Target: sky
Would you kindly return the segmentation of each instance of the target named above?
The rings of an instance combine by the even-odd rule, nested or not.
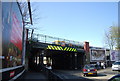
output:
[[[33,2],[31,3],[32,7],[32,10],[36,9],[34,14],[33,17],[37,17],[41,19],[35,21],[36,24],[32,25],[37,28],[35,31],[35,33],[39,34],[43,34],[55,37],[63,38],[65,39],[72,40],[80,42],[88,41],[90,44],[90,46],[103,47],[104,45],[104,34],[107,29],[114,24],[117,24],[118,22],[118,3],[116,2]],[[34,22],[34,19],[33,20]]]

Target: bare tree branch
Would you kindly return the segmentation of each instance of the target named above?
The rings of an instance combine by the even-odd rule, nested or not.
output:
[[[120,35],[118,31],[120,31],[120,28],[116,26],[112,26],[107,30],[109,31],[105,32],[105,44],[111,49],[115,49],[113,48],[120,49]]]

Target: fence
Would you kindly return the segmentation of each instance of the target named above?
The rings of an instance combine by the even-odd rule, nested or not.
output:
[[[34,34],[30,37],[29,38],[29,39],[33,39],[32,40],[44,43],[53,44],[54,41],[63,41],[67,44],[71,44],[75,46],[79,46],[78,47],[80,46],[83,47],[84,45],[84,43],[83,42],[79,42],[71,40],[64,39],[56,37],[48,36],[49,35],[38,34]]]

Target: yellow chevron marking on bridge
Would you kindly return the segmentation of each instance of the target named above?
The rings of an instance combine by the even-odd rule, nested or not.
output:
[[[68,51],[72,51],[77,52],[77,49],[69,47],[56,46],[48,45],[47,49],[56,50]]]

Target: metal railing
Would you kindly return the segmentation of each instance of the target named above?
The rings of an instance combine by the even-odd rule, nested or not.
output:
[[[70,44],[78,46],[84,46],[84,43],[83,42],[79,42],[71,40],[64,39],[56,37],[54,37],[46,35],[40,34],[35,34],[35,33],[30,37],[33,37],[28,39],[32,39],[32,40],[44,43],[53,44],[54,41],[63,41],[67,44]]]

